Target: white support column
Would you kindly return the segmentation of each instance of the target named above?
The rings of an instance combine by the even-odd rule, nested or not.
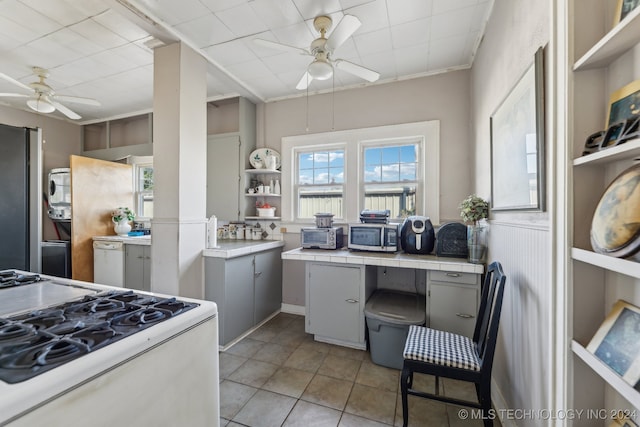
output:
[[[154,101],[153,105],[154,165],[154,210],[152,244],[151,290],[157,292],[199,298],[204,298],[204,274],[202,251],[205,246],[206,212],[206,62],[202,56],[181,42],[154,49]]]

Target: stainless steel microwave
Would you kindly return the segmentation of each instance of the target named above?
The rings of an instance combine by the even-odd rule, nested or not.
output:
[[[320,228],[310,227],[301,229],[301,245],[303,248],[314,249],[338,249],[343,247],[343,231],[342,227],[336,227]]]
[[[399,224],[393,223],[386,224],[380,223],[360,223],[349,225],[348,242],[348,249],[382,252],[396,252],[398,249]]]

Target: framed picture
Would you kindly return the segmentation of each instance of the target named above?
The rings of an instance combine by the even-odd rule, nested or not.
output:
[[[628,84],[611,94],[607,115],[606,128],[610,128],[613,124],[622,122],[640,113],[640,80],[636,80]]]
[[[614,26],[617,25],[621,21],[632,11],[640,4],[640,0],[618,0],[615,16],[614,22]]]
[[[545,196],[544,111],[544,59],[543,48],[539,48],[531,65],[490,118],[491,138],[491,182],[492,190],[491,205],[492,210],[544,210]]]
[[[633,387],[640,379],[640,308],[621,300],[615,303],[613,308],[604,321],[586,348],[619,375]]]

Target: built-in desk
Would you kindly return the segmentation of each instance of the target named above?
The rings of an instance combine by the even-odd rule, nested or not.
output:
[[[480,297],[481,278],[484,271],[484,265],[471,263],[459,258],[446,258],[429,255],[418,255],[402,253],[384,253],[353,251],[344,248],[339,250],[319,250],[299,248],[282,253],[282,260],[306,261],[305,286],[306,295],[305,310],[305,331],[314,334],[316,340],[362,349],[366,349],[364,307],[367,300],[377,287],[378,268],[393,267],[421,271],[426,277],[426,317],[428,326],[461,334],[472,336]]]

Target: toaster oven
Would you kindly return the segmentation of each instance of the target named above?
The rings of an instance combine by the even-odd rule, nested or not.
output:
[[[343,231],[342,227],[336,227],[320,228],[311,227],[307,228],[302,228],[300,233],[301,239],[301,247],[309,249],[338,249],[343,247]]]

